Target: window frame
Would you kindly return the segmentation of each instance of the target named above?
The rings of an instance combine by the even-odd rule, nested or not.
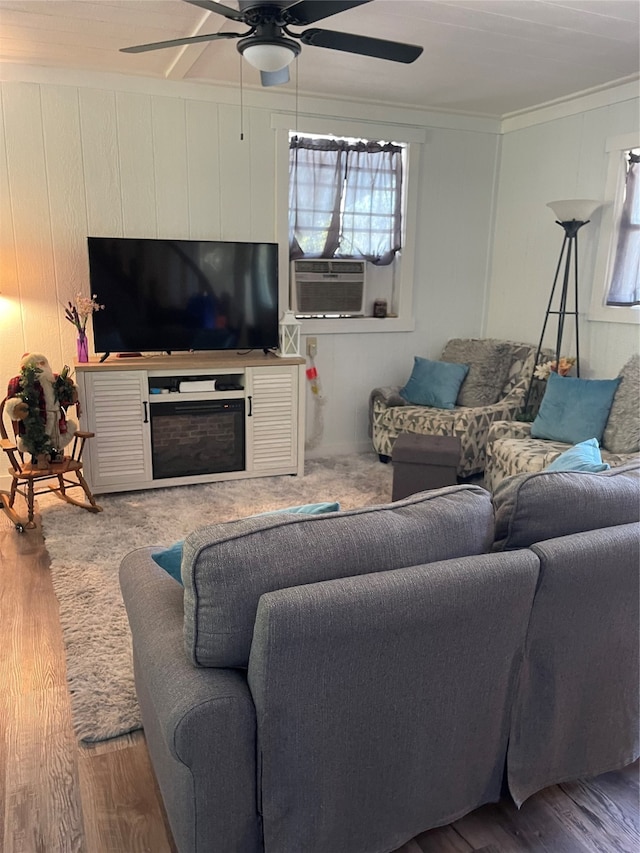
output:
[[[626,173],[625,151],[640,147],[640,135],[636,133],[629,133],[607,138],[605,147],[608,157],[607,173],[600,233],[596,258],[590,308],[588,319],[594,321],[634,324],[640,324],[640,308],[634,307],[607,305],[606,300],[610,288],[616,252],[619,227],[623,203],[623,192]]]
[[[414,270],[421,155],[426,136],[424,129],[331,118],[320,118],[276,113],[271,115],[271,127],[276,133],[276,231],[280,247],[279,258],[279,299],[283,312],[289,305],[289,279],[290,275],[288,233],[289,132],[371,139],[387,139],[406,144],[406,170],[403,181],[405,198],[403,212],[404,238],[397,283],[397,317],[377,318],[370,317],[334,319],[330,318],[300,319],[302,335],[349,333],[415,331],[413,308]]]

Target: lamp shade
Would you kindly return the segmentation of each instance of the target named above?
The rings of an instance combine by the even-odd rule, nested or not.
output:
[[[597,200],[585,199],[575,199],[573,200],[561,200],[549,202],[547,205],[554,213],[558,221],[563,222],[575,221],[584,222],[588,221],[597,208],[603,203]]]
[[[244,57],[254,67],[261,71],[270,72],[274,72],[282,69],[289,65],[296,56],[296,52],[287,45],[261,42],[246,45],[243,49],[242,53]]]

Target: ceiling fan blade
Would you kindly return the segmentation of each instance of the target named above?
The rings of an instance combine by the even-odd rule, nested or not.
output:
[[[305,44],[353,53],[403,63],[412,63],[422,54],[423,48],[419,46],[334,31],[312,28],[304,31],[298,38]]]
[[[288,65],[283,68],[274,72],[262,71],[260,73],[262,87],[266,87],[280,85],[288,83],[290,78]]]
[[[139,53],[201,42],[232,38],[241,38],[243,34],[237,33],[215,33],[217,34],[202,35],[175,39],[153,43],[133,46],[120,49],[120,52],[129,53]]]
[[[334,15],[346,10],[371,2],[371,0],[299,0],[284,7],[283,16],[288,25],[295,25],[304,26]]]
[[[186,2],[212,12],[223,15],[227,18],[238,21],[243,21],[243,16],[239,11],[216,2],[213,0],[184,0]]]

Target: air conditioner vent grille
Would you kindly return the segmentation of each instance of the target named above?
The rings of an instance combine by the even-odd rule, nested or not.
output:
[[[298,273],[321,273],[329,271],[329,262],[322,260],[311,260],[307,261],[301,260],[295,262],[295,268]]]
[[[305,282],[303,287],[298,293],[298,308],[301,313],[320,313],[324,312],[339,313],[362,313],[362,281],[349,282],[316,281],[314,282]]]
[[[300,273],[349,273],[362,274],[364,269],[364,262],[359,260],[327,259],[313,259],[311,260],[301,260],[295,261],[295,269]]]
[[[297,260],[292,262],[292,291],[294,311],[299,314],[310,315],[319,315],[336,314],[350,316],[362,316],[364,312],[366,265],[364,261],[323,259]]]

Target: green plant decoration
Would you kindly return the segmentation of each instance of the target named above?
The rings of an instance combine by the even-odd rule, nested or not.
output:
[[[20,380],[21,392],[17,395],[25,404],[28,408],[28,415],[23,419],[24,431],[22,438],[24,446],[34,459],[41,454],[50,454],[53,448],[50,436],[46,433],[40,410],[40,395],[38,390],[35,386],[42,371],[34,366],[26,365],[21,369]]]
[[[60,406],[65,410],[70,406],[75,404],[77,400],[77,396],[74,383],[69,376],[69,368],[66,364],[60,373],[55,377],[54,384],[54,390]]]

